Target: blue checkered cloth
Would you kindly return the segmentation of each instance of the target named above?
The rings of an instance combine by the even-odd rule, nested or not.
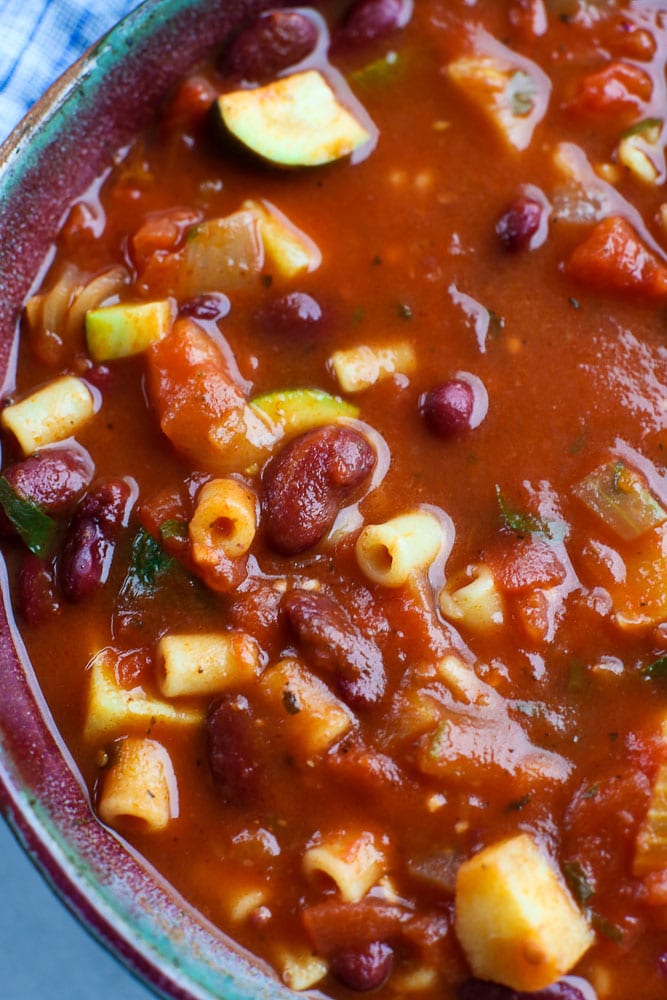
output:
[[[0,141],[2,141],[49,85],[89,46],[108,30],[118,20],[139,4],[139,0],[0,0]]]

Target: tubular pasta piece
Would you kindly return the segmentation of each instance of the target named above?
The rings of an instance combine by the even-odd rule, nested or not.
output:
[[[303,863],[304,873],[310,878],[317,874],[323,874],[333,880],[343,900],[350,903],[358,903],[386,872],[386,860],[384,854],[378,847],[373,833],[365,832],[359,833],[344,832],[335,834],[316,846],[308,849],[304,854]]]
[[[280,661],[265,671],[260,680],[260,692],[274,704],[281,705],[284,715],[284,732],[293,750],[304,758],[324,752],[352,728],[355,723],[354,715],[346,705],[336,697],[320,679],[312,675],[298,660],[287,658]]]
[[[504,619],[504,604],[491,570],[484,563],[468,566],[464,576],[470,581],[462,584],[460,575],[445,586],[440,592],[438,599],[440,611],[445,618],[459,623],[476,631],[482,631],[502,624]]]
[[[105,774],[98,802],[98,813],[103,822],[111,826],[122,826],[128,820],[138,821],[144,831],[154,833],[165,829],[171,820],[179,815],[177,784],[170,756],[161,744],[153,740],[136,737],[126,737],[117,746],[117,756]]]
[[[230,559],[239,558],[249,550],[256,534],[257,522],[256,510],[257,506],[255,494],[240,481],[230,478],[212,479],[202,487],[198,495],[194,514],[189,524],[189,533],[193,549],[193,558],[197,564],[206,566],[217,563],[217,550]]]
[[[395,374],[410,374],[416,369],[416,355],[413,346],[405,340],[397,343],[374,347],[363,345],[348,349],[334,352],[329,360],[329,366],[343,391],[352,393],[363,391],[378,382]]]
[[[161,700],[149,696],[139,687],[129,690],[120,686],[116,677],[113,651],[105,648],[95,656],[91,664],[85,727],[85,737],[90,740],[97,739],[132,725],[151,727],[156,721],[182,725],[195,725],[203,722],[204,712],[192,709],[179,709]]]
[[[298,992],[310,989],[323,979],[328,974],[328,964],[325,960],[306,949],[298,950],[279,948],[276,954],[276,964],[284,983],[291,989]]]
[[[165,697],[196,696],[218,693],[230,687],[244,684],[252,680],[259,672],[259,650],[254,640],[247,634],[240,632],[229,632],[222,634],[187,634],[163,636],[157,647],[157,652],[160,690]]]
[[[240,924],[246,921],[256,909],[266,904],[269,898],[266,886],[258,886],[253,887],[245,886],[237,887],[230,892],[226,893],[225,902],[229,918],[233,923]]]
[[[94,401],[90,390],[84,381],[73,376],[67,375],[54,380],[22,400],[5,408],[2,412],[0,420],[4,429],[8,430],[15,436],[25,455],[31,454],[39,448],[65,439],[71,436],[94,415]]]
[[[444,542],[443,528],[437,518],[427,511],[416,510],[409,513],[398,516],[384,523],[365,527],[358,538],[355,549],[357,561],[362,572],[372,581],[388,587],[398,587],[404,585],[412,574],[427,570],[437,556]]]

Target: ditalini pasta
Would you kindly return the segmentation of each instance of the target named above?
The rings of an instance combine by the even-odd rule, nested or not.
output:
[[[126,737],[115,745],[113,758],[104,776],[98,802],[98,811],[104,822],[121,827],[129,823],[137,823],[143,831],[154,833],[164,830],[179,813],[178,789],[171,759],[165,747],[154,740],[141,737]]]

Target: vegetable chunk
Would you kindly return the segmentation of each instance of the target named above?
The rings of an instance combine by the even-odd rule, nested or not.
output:
[[[457,877],[456,896],[456,932],[475,976],[498,982],[520,991],[543,989],[571,969],[593,942],[593,934],[553,865],[530,836],[520,834],[512,838],[486,848],[462,864]]]
[[[330,86],[319,72],[311,70],[281,78],[263,87],[224,94],[217,101],[222,121],[228,131],[248,149],[264,159],[281,166],[317,166],[348,156],[371,140],[371,133],[340,102]]]

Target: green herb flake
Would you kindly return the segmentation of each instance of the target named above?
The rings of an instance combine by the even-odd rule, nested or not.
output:
[[[590,921],[595,930],[602,934],[610,940],[616,943],[621,943],[623,939],[623,932],[621,928],[614,924],[608,919],[594,910],[588,910],[587,914]]]
[[[563,863],[563,871],[567,882],[573,894],[580,904],[585,904],[595,893],[595,889],[591,883],[582,865],[576,861],[572,861]]]
[[[507,86],[507,96],[510,109],[512,114],[518,117],[525,117],[533,111],[535,104],[536,86],[534,80],[525,72],[518,70],[510,76]]]
[[[506,808],[506,812],[514,812],[523,810],[530,802],[532,797],[529,793],[519,799],[511,801]]]
[[[126,579],[121,590],[125,590],[126,586],[131,586],[135,591],[144,592],[153,590],[160,576],[171,568],[174,563],[173,558],[165,553],[157,541],[144,529],[140,529],[135,536],[132,543],[130,565]]]
[[[301,708],[296,694],[287,687],[283,692],[282,699],[285,710],[289,715],[294,715],[299,714]]]
[[[164,542],[171,539],[184,540],[188,538],[188,525],[187,521],[175,519],[169,519],[161,524],[159,529],[161,538]]]
[[[585,800],[593,799],[597,796],[599,789],[599,784],[594,784],[583,794],[582,798]]]
[[[572,296],[571,295],[568,299],[569,304],[573,309],[578,310],[581,308],[579,300]]]
[[[397,308],[397,313],[399,317],[404,320],[411,320],[413,317],[413,311],[409,304],[405,303],[400,303]]]
[[[7,517],[14,527],[23,541],[32,553],[42,558],[46,557],[51,549],[55,532],[55,521],[31,501],[19,496],[10,484],[4,477],[0,477],[0,503]]]
[[[652,117],[637,122],[621,133],[621,139],[626,139],[636,135],[646,136],[651,143],[658,141],[660,132],[663,126],[663,121],[659,118]]]
[[[358,306],[354,308],[351,319],[352,325],[356,326],[361,324],[365,317],[365,311],[362,306]]]
[[[642,669],[642,676],[649,680],[667,681],[667,655],[663,655]]]
[[[522,535],[531,534],[542,534],[549,538],[551,537],[549,526],[538,517],[527,512],[520,512],[511,508],[502,493],[500,487],[496,484],[496,493],[500,511],[505,527]]]
[[[397,79],[402,73],[404,69],[404,62],[395,51],[389,51],[386,55],[370,63],[358,70],[350,74],[349,78],[352,83],[367,86],[378,86],[385,85]]]

